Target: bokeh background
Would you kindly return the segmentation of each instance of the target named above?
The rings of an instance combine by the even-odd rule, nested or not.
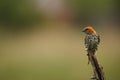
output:
[[[87,54],[84,48],[84,40],[85,34],[81,32],[84,27],[89,26],[94,26],[101,38],[101,42],[99,48],[96,55],[101,65],[103,66],[107,80],[120,80],[120,51],[120,47],[119,43],[120,39],[119,32],[120,19],[119,2],[118,0],[0,0],[0,80],[89,80],[92,74],[93,74],[91,65],[87,65],[88,59],[86,55]]]

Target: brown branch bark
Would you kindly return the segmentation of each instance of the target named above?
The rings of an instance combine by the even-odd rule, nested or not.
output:
[[[104,70],[103,72],[103,67],[99,64],[97,59],[95,55],[93,55],[95,54],[89,51],[88,52],[88,58],[91,64],[93,69],[94,75],[92,76],[95,76],[90,79],[95,80],[106,80],[105,77]]]

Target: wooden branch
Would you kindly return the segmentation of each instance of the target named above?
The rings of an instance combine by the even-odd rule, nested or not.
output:
[[[94,74],[92,78],[90,79],[93,80],[107,80],[105,79],[105,75],[103,69],[103,68],[98,62],[97,58],[96,57],[92,52],[88,51],[88,58],[92,66]]]

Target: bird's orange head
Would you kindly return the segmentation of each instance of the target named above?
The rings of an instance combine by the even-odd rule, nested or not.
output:
[[[96,34],[96,32],[93,27],[89,26],[87,28],[86,26],[83,30],[83,32],[85,32],[87,34]]]

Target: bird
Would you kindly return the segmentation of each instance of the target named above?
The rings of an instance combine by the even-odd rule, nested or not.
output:
[[[92,26],[87,26],[89,27],[85,27],[82,31],[86,34],[85,41],[85,50],[92,52],[93,56],[94,55],[98,48],[98,46],[100,42],[100,37]]]
[[[86,27],[81,31],[84,32],[86,34],[85,39],[85,50],[87,51],[88,61],[88,65],[90,61],[90,56],[94,56],[97,50],[98,50],[98,46],[100,42],[100,37],[92,26],[88,26]]]
[[[88,61],[88,65],[90,61],[93,67],[94,74],[91,79],[94,80],[92,79],[99,80],[105,80],[104,72],[103,71],[103,67],[101,66],[100,65],[98,62],[96,57],[95,54],[98,48],[98,46],[100,42],[100,37],[92,26],[87,26],[89,27],[85,27],[82,31],[86,34],[85,41],[85,47],[86,49],[84,50],[87,50]]]

